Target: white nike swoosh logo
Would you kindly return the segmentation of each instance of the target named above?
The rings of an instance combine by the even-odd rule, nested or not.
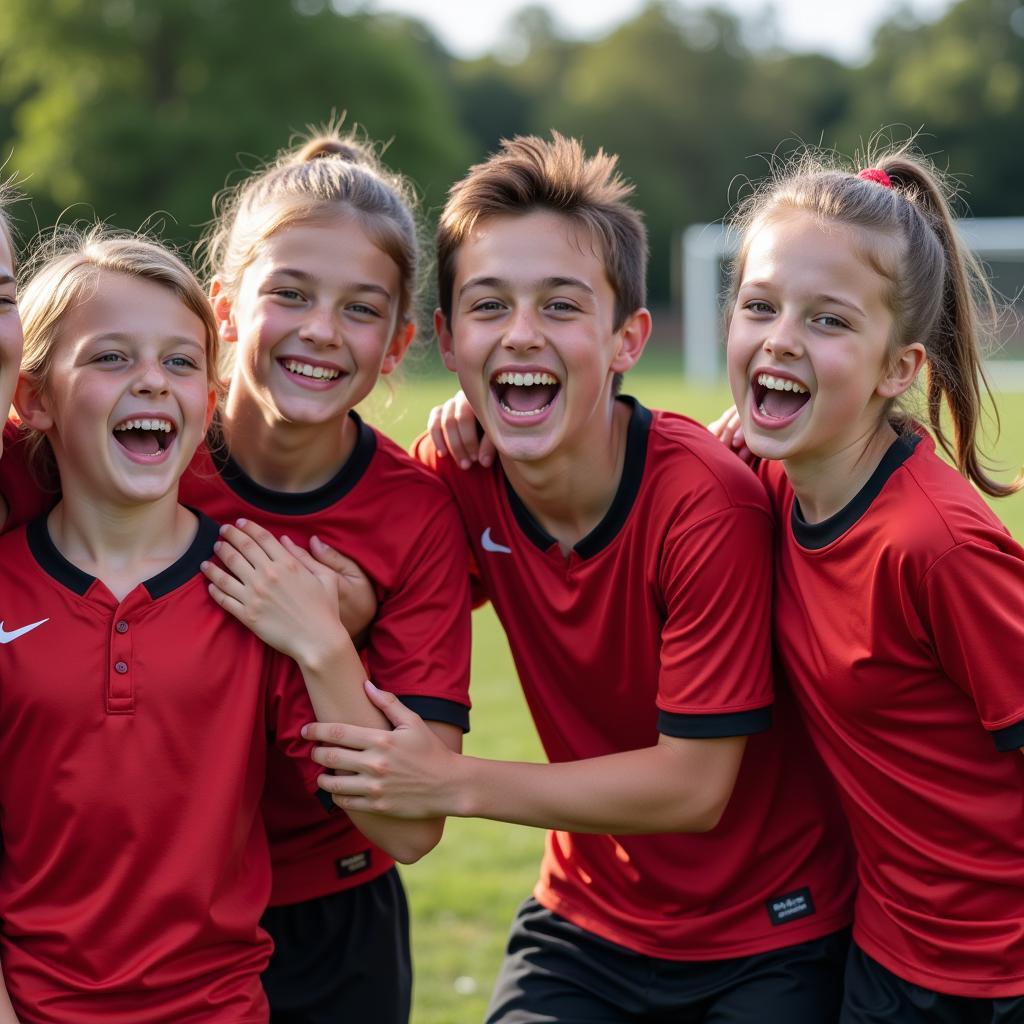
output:
[[[481,544],[484,550],[491,552],[502,553],[512,553],[512,549],[493,540],[491,536],[491,530],[488,526],[483,532],[481,536]]]
[[[47,618],[10,631],[5,630],[3,621],[0,619],[0,644],[7,644],[36,628],[49,620]]]

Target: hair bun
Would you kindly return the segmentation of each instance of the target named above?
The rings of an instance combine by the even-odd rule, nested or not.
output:
[[[322,135],[309,140],[295,153],[291,161],[293,163],[303,163],[326,158],[337,158],[345,162],[365,165],[373,163],[372,154],[353,140],[344,139],[331,135]]]

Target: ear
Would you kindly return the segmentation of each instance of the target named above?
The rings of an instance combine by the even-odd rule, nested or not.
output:
[[[204,435],[210,428],[217,406],[217,392],[212,387],[209,391],[206,411],[204,423]]]
[[[924,345],[915,342],[904,347],[888,365],[876,389],[876,393],[887,399],[896,399],[910,388],[924,364],[926,357]]]
[[[14,406],[22,422],[29,427],[44,433],[54,428],[54,418],[49,409],[49,403],[43,391],[32,378],[22,372],[18,377],[14,397]]]
[[[440,353],[447,369],[452,372],[457,372],[454,350],[454,342],[451,330],[447,319],[439,307],[434,311],[434,327]]]
[[[219,279],[215,277],[211,283],[209,296],[218,326],[218,332],[222,342],[231,343],[238,341],[237,330],[234,323],[233,316],[232,304]]]
[[[618,373],[624,373],[633,368],[643,352],[651,333],[652,321],[650,312],[642,307],[629,316],[618,332],[619,344],[609,370]]]
[[[383,360],[380,372],[383,375],[390,374],[400,363],[414,339],[416,331],[416,323],[412,321],[400,324],[389,344]]]

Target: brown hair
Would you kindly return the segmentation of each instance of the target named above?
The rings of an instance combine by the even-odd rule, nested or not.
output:
[[[789,211],[803,211],[824,220],[854,226],[890,240],[894,245],[878,245],[864,253],[870,264],[888,283],[886,300],[894,320],[891,349],[894,353],[912,342],[922,342],[926,352],[926,399],[928,422],[936,438],[962,474],[991,496],[1006,496],[1024,487],[1024,475],[1006,485],[990,477],[976,438],[985,393],[991,397],[982,367],[981,344],[985,322],[996,323],[996,304],[982,267],[958,237],[943,180],[927,160],[913,152],[909,144],[865,154],[865,166],[886,173],[892,187],[858,176],[859,166],[850,167],[831,155],[808,149],[765,181],[739,206],[734,220],[741,233],[741,248],[731,267],[728,311],[734,306],[750,241],[756,230]],[[942,422],[942,405],[948,406],[953,432],[952,442]]]
[[[525,214],[541,208],[559,213],[587,229],[600,246],[608,280],[616,296],[615,330],[619,329],[630,315],[645,305],[646,290],[647,236],[641,214],[627,202],[634,189],[617,171],[617,157],[600,149],[588,158],[579,141],[553,132],[550,142],[532,135],[501,141],[501,149],[481,164],[474,165],[463,179],[452,186],[437,229],[436,246],[439,305],[446,321],[451,322],[456,253],[478,221],[494,215]]]
[[[31,276],[20,295],[19,303],[24,333],[24,350],[21,371],[33,379],[37,387],[45,388],[51,369],[61,321],[70,310],[84,301],[100,286],[100,273],[116,273],[157,283],[174,293],[204,324],[208,383],[219,393],[222,387],[219,377],[219,336],[212,308],[204,290],[192,272],[178,256],[156,241],[135,234],[113,233],[100,226],[84,232],[73,228],[61,230],[33,256],[29,269]],[[53,470],[44,434],[29,430],[27,453],[38,469],[50,474]]]
[[[244,270],[252,261],[260,245],[272,234],[290,224],[313,221],[346,212],[354,214],[375,245],[395,261],[400,274],[399,321],[413,320],[413,302],[417,285],[419,244],[413,191],[404,178],[383,168],[372,144],[360,140],[353,131],[342,135],[339,124],[331,124],[296,148],[282,151],[275,160],[236,186],[225,188],[214,199],[214,218],[200,245],[211,278],[216,278],[229,296],[236,294]]]

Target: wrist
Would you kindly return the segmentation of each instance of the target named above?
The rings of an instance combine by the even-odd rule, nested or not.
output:
[[[304,673],[312,673],[318,675],[332,674],[350,658],[359,659],[348,633],[339,625],[318,634],[315,640],[311,640],[293,654],[293,658]]]

